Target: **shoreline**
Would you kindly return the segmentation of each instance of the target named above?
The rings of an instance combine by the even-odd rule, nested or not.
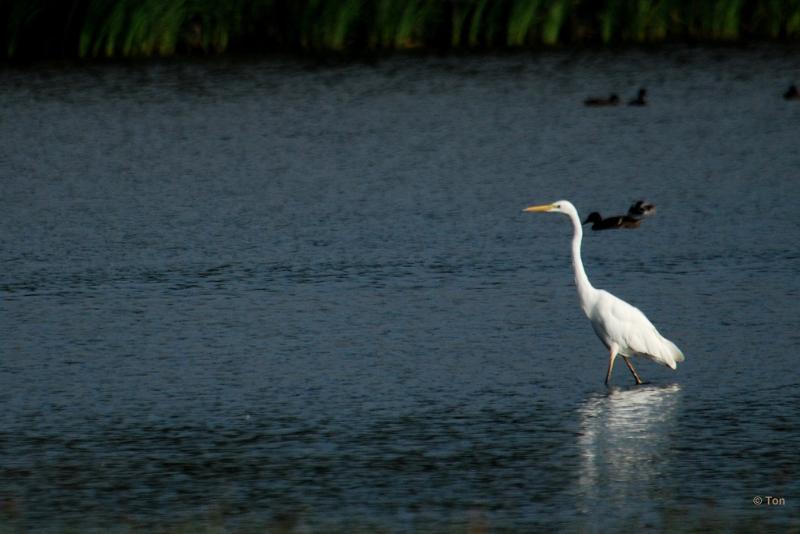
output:
[[[69,2],[10,0],[0,10],[0,41],[4,60],[75,59],[126,59],[198,56],[211,57],[223,54],[288,54],[320,56],[367,56],[401,52],[454,53],[549,50],[562,48],[652,46],[675,44],[736,46],[751,43],[800,43],[800,0],[783,1],[779,6],[764,0],[720,0],[700,4],[686,0],[669,0],[655,5],[615,1],[563,0],[536,3],[529,0],[277,0],[267,3],[211,0],[162,2],[75,0]]]

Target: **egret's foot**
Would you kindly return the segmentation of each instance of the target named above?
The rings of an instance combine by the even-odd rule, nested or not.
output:
[[[635,380],[636,384],[637,385],[641,385],[643,382],[634,368],[628,357],[623,356],[623,359],[627,367],[628,367],[632,374]]]

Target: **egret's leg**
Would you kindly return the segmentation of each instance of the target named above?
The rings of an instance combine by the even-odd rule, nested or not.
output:
[[[608,369],[605,384],[608,385],[611,377],[614,362],[617,355],[618,350],[617,346],[613,345],[610,349],[610,355]]]
[[[633,375],[635,379],[637,385],[639,385],[643,383],[641,379],[634,368],[628,357],[624,356],[623,355],[623,360],[624,360],[627,366]]]

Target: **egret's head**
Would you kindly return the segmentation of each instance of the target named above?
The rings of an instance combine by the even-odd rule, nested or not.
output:
[[[561,200],[548,204],[531,206],[524,209],[523,212],[549,212],[569,214],[576,211],[573,205],[569,201]]]

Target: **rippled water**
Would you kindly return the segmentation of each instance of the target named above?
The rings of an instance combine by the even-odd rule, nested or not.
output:
[[[800,62],[791,50],[754,49],[391,59],[372,65],[310,65],[291,60],[38,67],[0,71],[0,400],[0,528],[29,530],[213,527],[285,531],[480,531],[661,529],[800,530],[800,389],[798,382],[800,258],[798,121],[800,106],[779,96],[800,73]],[[583,259],[592,282],[639,306],[688,356],[675,372],[645,361],[636,366],[647,383],[637,388],[619,361],[609,390],[603,384],[607,356],[577,304],[569,260],[570,225],[562,216],[521,214],[523,206],[571,199],[582,212],[622,213],[637,197],[654,201],[659,210],[636,231],[586,233]],[[582,99],[615,91],[629,99],[639,86],[647,87],[652,103],[646,108],[586,109]]]

